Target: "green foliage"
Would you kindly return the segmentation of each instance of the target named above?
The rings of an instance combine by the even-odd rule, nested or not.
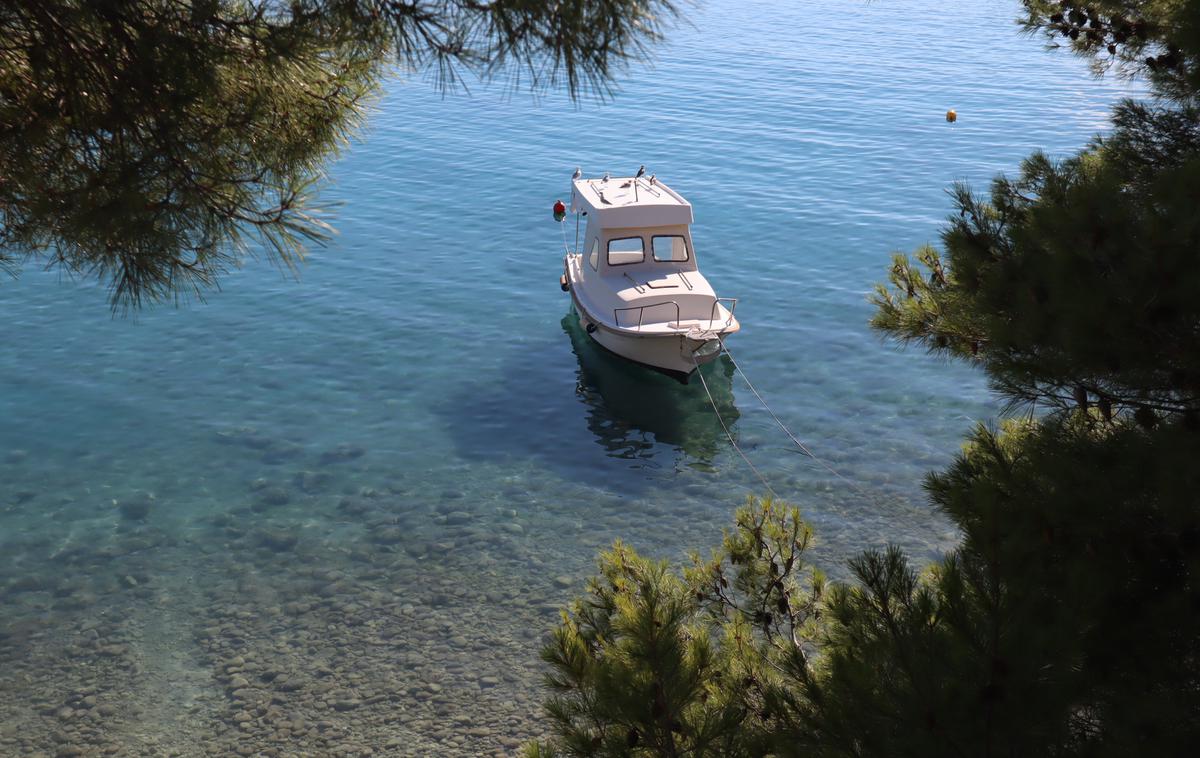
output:
[[[1001,606],[987,614],[1009,628],[1008,644],[998,657],[1007,664],[1021,709],[1053,714],[1067,726],[1072,746],[1098,755],[1180,754],[1200,736],[1200,664],[1195,655],[1200,645],[1200,473],[1193,463],[1200,459],[1200,434],[1178,421],[1147,431],[1130,422],[1096,427],[1087,418],[1049,419],[998,440],[980,430],[971,449],[946,472],[929,480],[931,499],[960,524],[966,536],[958,557],[967,578],[980,577],[1001,588]]]
[[[970,754],[1170,755],[1184,753],[1200,736],[1200,514],[1195,461],[1200,460],[1200,149],[1200,110],[1197,102],[1200,2],[1034,3],[1026,27],[1067,34],[1077,52],[1142,67],[1159,99],[1154,105],[1124,101],[1113,110],[1113,132],[1064,162],[1036,154],[1023,163],[1019,177],[996,179],[986,201],[957,186],[953,194],[958,211],[942,234],[944,257],[930,246],[894,260],[889,285],[876,288],[874,325],[888,335],[979,364],[1008,403],[1043,410],[997,434],[980,427],[953,467],[927,480],[931,500],[960,526],[964,542],[925,582],[910,582],[897,555],[855,566],[862,586],[833,592],[829,677],[817,691],[825,723],[861,754],[930,754],[939,744]],[[864,711],[880,719],[851,719]]]
[[[601,574],[589,584],[590,598],[575,607],[575,618],[565,617],[544,657],[555,669],[547,682],[556,695],[546,706],[563,739],[562,749],[569,755],[623,755],[630,751],[666,755],[706,750],[715,755],[726,746],[721,738],[739,718],[737,711],[710,679],[718,666],[717,653],[709,636],[691,623],[696,602],[682,581],[668,572],[665,564],[650,562],[619,543],[601,559]]]
[[[805,693],[811,702],[818,755],[909,756],[951,754],[968,755],[1037,753],[1019,748],[1034,743],[1032,724],[1003,723],[994,712],[995,688],[989,685],[988,638],[971,623],[956,624],[951,614],[966,587],[956,561],[947,561],[934,576],[920,580],[899,550],[891,548],[885,551],[869,551],[850,563],[858,582],[857,586],[837,585],[830,594],[822,676],[812,678]]]
[[[752,501],[737,513],[735,530],[726,535],[724,548],[706,562],[696,557],[682,574],[672,572],[665,563],[648,560],[619,542],[600,558],[600,574],[589,582],[588,595],[574,604],[542,653],[552,669],[546,681],[552,695],[545,706],[556,734],[553,744],[527,746],[526,756],[761,756],[768,738],[789,720],[790,677],[807,672],[804,649],[824,580],[803,562],[811,536],[796,510],[767,501]]]
[[[1159,92],[1169,97],[1191,98],[1200,87],[1200,5],[1184,0],[1021,0],[1026,12],[1022,22],[1026,32],[1043,34],[1050,47],[1068,46],[1073,52],[1091,58],[1094,71],[1099,74],[1115,68],[1127,74],[1146,76]]]
[[[1149,433],[1133,424],[1095,425],[1079,419],[1010,424],[1002,435],[980,427],[949,471],[929,477],[930,498],[963,529],[963,546],[919,581],[897,551],[867,554],[853,563],[859,586],[838,586],[830,595],[826,675],[809,688],[824,740],[857,755],[1007,754],[1126,755],[1179,755],[1200,735],[1197,648],[1200,619],[1200,514],[1195,506],[1200,474],[1186,463],[1200,459],[1200,435],[1176,425]]]
[[[953,194],[959,211],[942,234],[946,260],[929,246],[910,259],[895,257],[890,287],[878,286],[874,301],[880,307],[872,324],[898,338],[920,342],[931,350],[980,362],[999,392],[1016,403],[1041,403],[1060,408],[1093,403],[1109,418],[1120,409],[1183,413],[1200,411],[1200,352],[1195,350],[1195,329],[1200,320],[1200,274],[1195,261],[1200,245],[1200,217],[1194,212],[1200,197],[1200,121],[1195,110],[1163,111],[1129,103],[1118,107],[1115,134],[1078,156],[1057,164],[1039,153],[1024,162],[1019,179],[996,179],[988,203],[959,186]]]
[[[551,665],[549,713],[557,736],[550,744],[528,746],[526,756],[592,756],[763,755],[792,756],[1079,755],[1184,754],[1200,735],[1200,665],[1197,658],[1200,624],[1200,518],[1195,493],[1200,490],[1200,435],[1178,423],[1147,431],[1132,421],[1102,424],[1076,414],[1040,422],[1009,422],[1001,434],[980,426],[951,468],[927,481],[932,501],[961,527],[962,547],[920,576],[897,548],[867,552],[850,563],[856,582],[829,586],[803,559],[812,537],[795,509],[762,500],[739,510],[720,550],[677,574],[619,544],[601,559],[601,570],[542,654]]]
[[[432,71],[446,87],[468,75],[507,76],[536,88],[565,84],[572,96],[587,92],[604,94],[613,74],[659,38],[662,21],[675,13],[671,0],[586,0],[563,4],[528,0],[408,2],[389,0],[17,0],[0,6],[0,267],[14,271],[28,259],[110,283],[114,308],[202,292],[259,244],[274,261],[291,268],[302,258],[305,243],[324,241],[330,232],[311,196],[327,162],[359,124],[365,103],[389,70]]]
[[[946,258],[930,247],[894,260],[889,286],[879,286],[873,299],[878,309],[872,325],[899,339],[919,342],[932,351],[980,363],[996,389],[1011,402],[1061,409],[1095,406],[1107,421],[1124,410],[1150,424],[1163,415],[1180,414],[1200,424],[1200,352],[1195,349],[1200,313],[1200,271],[1195,262],[1200,239],[1200,117],[1200,3],[1171,1],[1062,3],[1026,0],[1026,29],[1067,36],[1076,52],[1093,57],[1115,56],[1149,77],[1159,101],[1153,105],[1127,101],[1114,108],[1113,132],[1073,158],[1057,163],[1038,153],[1023,162],[1019,177],[995,179],[988,200],[976,197],[963,185],[953,189],[957,212],[941,235]]]
[[[747,687],[725,695],[746,711],[731,741],[752,754],[827,756],[1045,755],[1070,756],[1190,755],[1200,738],[1200,419],[1200,28],[1200,2],[1179,0],[1027,2],[1026,30],[1064,36],[1098,64],[1146,74],[1158,99],[1151,105],[1126,101],[1114,109],[1113,133],[1061,163],[1037,153],[1023,163],[1018,178],[998,178],[986,200],[959,186],[952,193],[958,211],[942,233],[943,253],[929,246],[893,260],[889,285],[876,288],[874,325],[888,336],[979,365],[1003,398],[1032,412],[996,431],[980,426],[950,468],[927,479],[928,496],[962,531],[961,547],[919,575],[897,548],[866,552],[852,562],[853,584],[801,587],[788,573],[789,545],[807,546],[807,530],[744,510],[711,564],[696,563],[687,575],[700,603],[689,619],[703,618],[710,637],[723,629],[718,657]]]

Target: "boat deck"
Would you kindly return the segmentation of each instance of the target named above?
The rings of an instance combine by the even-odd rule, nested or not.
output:
[[[717,298],[710,285],[698,271],[676,272],[651,279],[623,274],[601,277],[601,286],[581,287],[581,256],[570,255],[567,268],[573,296],[590,317],[610,329],[640,336],[668,336],[700,331],[731,333],[739,328],[733,312],[737,300],[729,298]]]

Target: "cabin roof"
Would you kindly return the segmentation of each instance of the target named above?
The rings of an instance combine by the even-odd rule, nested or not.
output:
[[[681,196],[660,181],[652,185],[647,177],[611,177],[607,180],[582,178],[573,181],[572,211],[586,211],[590,219],[604,228],[630,228],[690,224],[693,220],[691,204]]]

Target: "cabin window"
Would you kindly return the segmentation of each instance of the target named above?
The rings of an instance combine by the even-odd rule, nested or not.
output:
[[[660,262],[683,262],[688,260],[689,256],[685,237],[678,235],[657,235],[652,237],[652,252],[654,260]]]
[[[589,257],[589,264],[594,271],[598,271],[599,241],[598,236],[594,241]]]
[[[615,266],[644,262],[644,243],[641,237],[629,237],[608,240],[608,265]]]

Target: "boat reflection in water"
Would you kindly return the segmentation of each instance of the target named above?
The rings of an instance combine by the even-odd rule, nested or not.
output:
[[[674,446],[693,458],[705,463],[710,462],[726,436],[699,380],[685,385],[674,379],[610,353],[588,336],[580,326],[578,316],[571,310],[560,322],[570,338],[579,363],[576,393],[588,407],[587,426],[612,457],[650,458],[656,443]],[[739,416],[732,393],[733,366],[723,357],[700,368],[721,416],[736,439],[734,422]]]

